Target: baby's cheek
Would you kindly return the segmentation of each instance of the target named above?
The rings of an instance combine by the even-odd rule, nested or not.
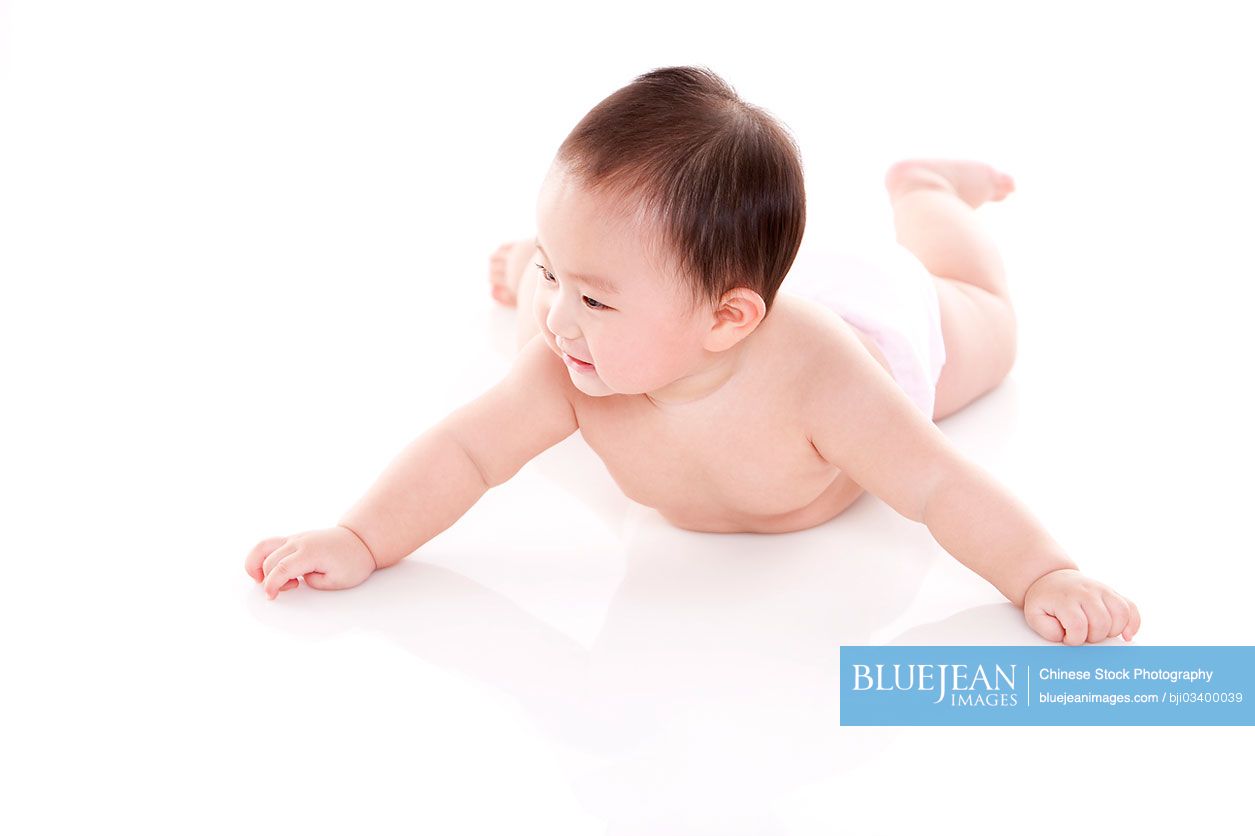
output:
[[[638,355],[629,357],[625,362],[619,358],[608,359],[605,363],[597,366],[598,375],[610,389],[623,394],[640,394],[660,387],[651,358],[643,357]]]
[[[673,371],[674,359],[665,349],[656,345],[652,345],[644,348],[633,356],[632,368],[636,377],[646,384],[657,384],[659,378],[670,377]]]
[[[548,325],[550,306],[539,299],[540,294],[538,294],[538,298],[533,307],[536,326],[548,345],[556,354],[560,354],[555,336]]]
[[[552,337],[547,326],[548,311],[548,307],[543,298],[543,294],[538,292],[533,295],[532,304],[532,308],[533,316],[538,324],[542,333],[548,338]]]

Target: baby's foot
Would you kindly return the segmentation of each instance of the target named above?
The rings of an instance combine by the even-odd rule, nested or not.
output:
[[[1013,178],[983,162],[960,160],[932,159],[916,159],[897,162],[887,170],[884,183],[892,201],[905,192],[917,188],[942,188],[950,191],[975,209],[987,201],[1000,201],[1015,188]]]
[[[513,307],[517,305],[517,287],[526,266],[524,262],[535,249],[534,239],[522,239],[515,241],[503,243],[491,254],[489,275],[492,295],[495,300],[506,306]]]

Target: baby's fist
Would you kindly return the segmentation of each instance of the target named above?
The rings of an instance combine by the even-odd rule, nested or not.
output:
[[[1128,642],[1140,627],[1140,617],[1136,605],[1107,586],[1083,575],[1075,569],[1060,569],[1042,576],[1029,587],[1024,598],[1024,617],[1031,628],[1047,640],[1073,645],[1101,641],[1120,634]]]
[[[320,590],[346,589],[360,584],[376,570],[376,563],[366,544],[351,530],[339,526],[332,528],[309,531],[287,537],[269,538],[258,543],[246,557],[246,573],[263,586],[263,590],[271,600],[280,593],[299,586],[298,577],[303,577],[307,585]]]

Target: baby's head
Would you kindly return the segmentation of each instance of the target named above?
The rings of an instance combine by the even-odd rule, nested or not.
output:
[[[572,375],[587,394],[655,392],[683,377],[748,336],[768,312],[800,246],[805,224],[805,195],[800,154],[790,134],[766,112],[741,100],[728,84],[705,68],[671,67],[645,73],[598,104],[575,127],[558,150],[538,199],[538,284],[535,312],[550,345],[594,364],[595,372]]]

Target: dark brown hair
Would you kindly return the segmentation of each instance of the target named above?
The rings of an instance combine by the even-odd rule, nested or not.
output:
[[[742,100],[730,85],[706,67],[661,67],[646,73],[601,101],[576,125],[560,147],[554,159],[585,188],[637,207],[638,218],[647,225],[655,254],[689,286],[694,311],[702,305],[714,306],[726,291],[741,285],[755,290],[769,308],[800,247],[805,225],[805,192],[800,152],[791,134],[766,111]]]

